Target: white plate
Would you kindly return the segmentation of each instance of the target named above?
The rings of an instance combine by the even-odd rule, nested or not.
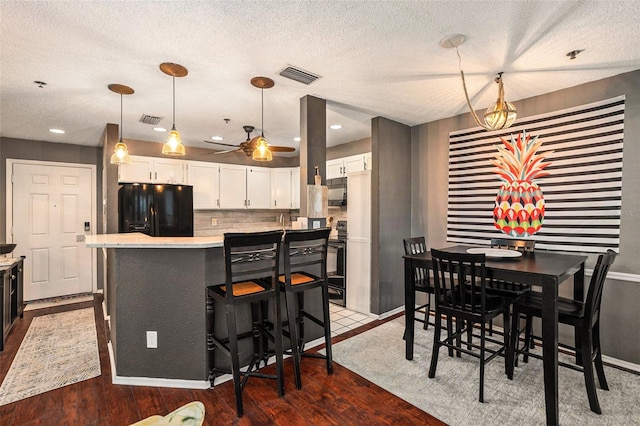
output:
[[[488,257],[493,258],[513,258],[522,256],[522,253],[516,250],[512,250],[491,248],[469,248],[466,252],[473,254],[484,254]]]

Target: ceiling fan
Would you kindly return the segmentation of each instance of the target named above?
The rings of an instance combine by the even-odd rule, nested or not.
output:
[[[203,140],[203,142],[211,144],[225,146],[234,147],[234,149],[225,150],[216,152],[213,154],[221,154],[238,151],[243,151],[247,156],[251,156],[253,152],[256,148],[257,137],[252,138],[251,133],[255,130],[254,126],[246,125],[242,127],[247,134],[247,139],[239,144],[235,145],[228,144],[212,141],[207,140]],[[273,152],[294,152],[295,148],[292,147],[276,146],[269,145],[269,149]]]

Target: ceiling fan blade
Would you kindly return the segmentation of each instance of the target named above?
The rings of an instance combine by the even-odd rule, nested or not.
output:
[[[238,148],[238,145],[229,144],[212,141],[204,140],[202,141],[209,144],[211,144],[225,146],[234,147]]]
[[[217,151],[212,154],[216,155],[219,154],[223,154],[231,152],[242,151],[242,149],[240,148],[235,148],[237,149],[233,149],[221,151]]]
[[[269,146],[268,148],[273,152],[294,152],[295,150],[296,149],[292,147],[276,146]]]

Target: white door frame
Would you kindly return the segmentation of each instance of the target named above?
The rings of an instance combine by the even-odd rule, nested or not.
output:
[[[35,160],[12,159],[6,158],[6,238],[8,243],[13,243],[13,235],[12,231],[13,221],[13,190],[12,179],[13,165],[18,164],[48,166],[87,168],[91,170],[91,218],[93,226],[90,232],[91,236],[96,233],[97,221],[97,204],[96,200],[97,178],[97,170],[96,165],[89,164],[75,163],[54,162]],[[97,261],[96,248],[91,248],[91,268],[92,293],[98,293],[97,282]]]

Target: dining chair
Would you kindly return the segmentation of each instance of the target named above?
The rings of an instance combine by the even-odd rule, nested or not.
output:
[[[504,297],[514,299],[526,293],[531,290],[530,286],[525,284],[501,280],[492,279],[487,286],[487,292],[490,294],[495,294]],[[500,238],[491,238],[491,248],[495,248],[513,250],[517,250],[523,253],[534,252],[535,248],[535,241],[522,239]],[[489,321],[489,331],[491,335],[494,331],[493,326],[493,321]]]
[[[582,366],[566,363],[559,361],[559,365],[583,372],[591,411],[601,415],[601,409],[598,401],[593,370],[595,368],[601,389],[608,390],[608,386],[604,373],[600,340],[600,317],[602,294],[607,274],[616,257],[616,251],[610,250],[599,256],[592,275],[587,294],[586,301],[563,298],[558,298],[558,319],[559,323],[572,326],[580,338],[581,344],[580,349],[569,345],[559,345],[582,353]],[[542,360],[542,356],[530,352],[530,342],[533,338],[531,317],[542,317],[542,298],[539,292],[530,292],[515,301],[513,307],[513,322],[512,327],[514,331],[511,337],[509,360],[510,370],[508,374],[509,378],[513,377],[515,361],[520,353]],[[518,347],[519,333],[516,323],[517,316],[521,313],[527,314],[526,332],[523,347]]]
[[[284,335],[290,338],[296,388],[301,389],[302,385],[300,367],[301,357],[308,357],[326,359],[327,374],[333,374],[329,299],[327,267],[327,253],[330,228],[308,230],[291,230],[286,232],[284,238],[284,273],[278,277],[285,295],[285,301],[288,319],[285,323]],[[305,353],[305,319],[309,320],[322,328],[325,341],[325,355],[317,353]],[[309,297],[318,295],[318,291],[309,295],[309,290],[318,289],[322,299],[322,317],[320,318],[305,309],[305,292]]]
[[[426,303],[415,307],[415,312],[424,312],[424,320],[415,315],[415,320],[423,324],[424,330],[428,329],[428,325],[434,325],[434,322],[429,320],[431,312],[431,295],[436,293],[435,291],[429,269],[421,267],[416,267],[413,272],[414,286],[414,292],[426,295]],[[405,255],[425,253],[427,251],[426,247],[425,236],[408,238],[403,239]]]
[[[453,253],[431,249],[434,275],[436,311],[433,349],[428,377],[435,378],[439,350],[443,345],[459,354],[461,352],[479,358],[480,366],[479,401],[484,403],[484,376],[485,364],[501,354],[505,356],[505,372],[509,372],[506,357],[509,340],[509,299],[496,296],[488,296],[486,290],[487,283],[485,254]],[[505,330],[503,343],[486,336],[485,323],[499,315],[503,316]],[[469,339],[465,347],[460,344],[462,334],[472,328],[474,324],[480,324],[480,344],[475,344]],[[443,314],[448,319],[454,318],[456,325],[456,333],[452,329],[451,321],[447,322],[448,333],[446,339],[441,339],[442,319]],[[491,342],[500,346],[487,347],[486,342]]]
[[[209,379],[213,388],[215,376],[222,373],[231,374],[233,378],[237,415],[242,418],[243,412],[242,392],[249,377],[276,379],[277,391],[281,398],[284,394],[282,317],[280,299],[280,287],[277,283],[283,232],[278,231],[247,233],[224,233],[224,244],[225,283],[207,286],[207,344],[209,364]],[[253,341],[253,355],[246,369],[241,371],[239,347],[239,340],[251,337]],[[251,326],[248,332],[238,333],[244,324],[238,324],[237,307],[248,303],[251,307]],[[265,341],[272,341],[275,347],[276,375],[260,373],[261,362],[265,365],[270,354]],[[215,309],[218,304],[224,306],[227,326],[227,337],[217,335],[215,324]],[[231,369],[224,369],[215,367],[215,351],[216,347],[230,358]],[[274,322],[267,321],[268,304],[271,300],[274,311]]]

